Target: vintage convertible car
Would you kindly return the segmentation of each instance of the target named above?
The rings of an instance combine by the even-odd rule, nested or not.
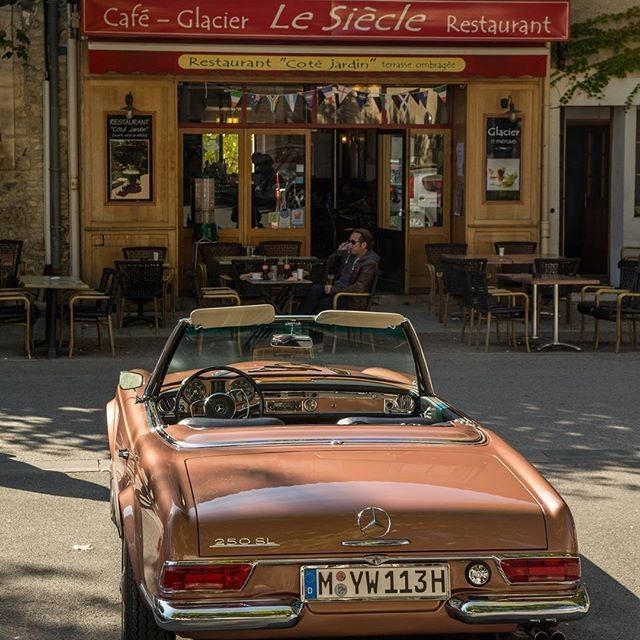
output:
[[[107,408],[112,474],[112,515],[122,539],[123,639],[249,638],[491,633],[503,638],[564,639],[556,624],[584,616],[589,609],[571,513],[564,501],[529,463],[501,439],[435,395],[421,346],[410,323],[399,314],[328,310],[315,317],[275,317],[271,305],[199,309],[176,325],[153,371],[134,370],[121,373],[116,395]]]

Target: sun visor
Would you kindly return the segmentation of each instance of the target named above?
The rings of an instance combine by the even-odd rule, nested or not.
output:
[[[275,314],[273,306],[266,304],[252,305],[229,307],[207,308],[195,309],[190,316],[190,323],[196,327],[209,328],[252,326],[266,324],[271,324],[275,318]]]
[[[323,325],[330,325],[348,327],[354,327],[384,329],[401,325],[407,319],[398,313],[358,311],[340,310],[327,310],[322,312],[315,317],[315,323]]]

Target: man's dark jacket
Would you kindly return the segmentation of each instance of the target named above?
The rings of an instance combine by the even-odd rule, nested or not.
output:
[[[374,251],[369,251],[359,259],[351,254],[334,254],[329,260],[339,256],[341,263],[339,270],[339,275],[333,283],[333,293],[345,292],[352,293],[367,293],[371,292],[378,270],[380,258]],[[348,298],[347,308],[357,310],[364,310],[367,305],[367,298]],[[340,308],[346,307],[341,303]]]

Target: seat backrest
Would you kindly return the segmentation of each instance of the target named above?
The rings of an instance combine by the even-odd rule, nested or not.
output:
[[[577,275],[580,260],[579,258],[534,258],[533,274],[540,276],[552,276]]]
[[[482,311],[489,309],[498,302],[489,292],[487,281],[485,273],[481,271],[467,270],[464,274],[466,281],[465,288],[467,292],[465,296],[469,298],[470,302],[473,307]]]
[[[638,268],[639,264],[638,260],[632,259],[623,259],[618,262],[618,267],[620,271],[619,288],[631,290],[633,288],[636,276],[636,272]]]
[[[443,254],[466,255],[467,251],[467,244],[461,243],[432,243],[432,244],[424,244],[427,261],[431,264],[433,264],[438,272],[442,272],[441,262]]]
[[[283,257],[290,256],[294,257],[300,255],[302,242],[300,241],[286,241],[275,240],[260,242],[256,250],[256,255]]]
[[[486,269],[487,259],[478,259],[452,258],[442,257],[441,262],[445,291],[451,295],[456,296],[464,296],[466,287],[466,280],[464,275],[466,271],[479,271],[484,275]]]
[[[122,250],[123,256],[125,260],[158,260],[164,262],[166,262],[168,251],[168,247],[156,246],[132,246],[130,247],[123,247]]]
[[[242,243],[236,242],[213,242],[211,243],[201,243],[199,250],[203,255],[206,253],[215,257],[228,256],[241,256],[245,254]]]
[[[366,311],[370,311],[372,306],[373,298],[376,293],[379,280],[382,274],[382,271],[378,270],[375,275],[372,284],[371,289],[369,293],[369,297],[367,298]]]
[[[217,255],[214,250],[215,243],[204,243],[200,245],[198,255],[199,261],[203,263],[206,267],[206,286],[213,287],[221,286],[221,282],[220,277],[222,272],[220,263],[217,258]]]
[[[18,286],[18,282],[17,278],[20,265],[20,261],[23,244],[23,240],[16,240],[0,239],[0,266],[2,269],[2,273],[4,280],[4,286],[10,287],[14,287]]]
[[[504,249],[504,254],[532,254],[536,252],[537,248],[537,242],[529,241],[498,241],[494,243],[495,253],[499,254],[501,248]]]
[[[117,274],[118,284],[123,297],[131,299],[149,299],[161,297],[163,286],[163,277],[164,271],[163,262],[159,261],[141,260],[123,260],[114,262]]]

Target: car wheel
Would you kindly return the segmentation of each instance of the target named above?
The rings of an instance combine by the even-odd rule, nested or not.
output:
[[[136,583],[129,555],[126,549],[126,544],[123,539],[122,548],[122,579],[121,588],[122,610],[122,640],[176,640],[175,633],[161,629],[156,623],[152,613],[140,592]]]

